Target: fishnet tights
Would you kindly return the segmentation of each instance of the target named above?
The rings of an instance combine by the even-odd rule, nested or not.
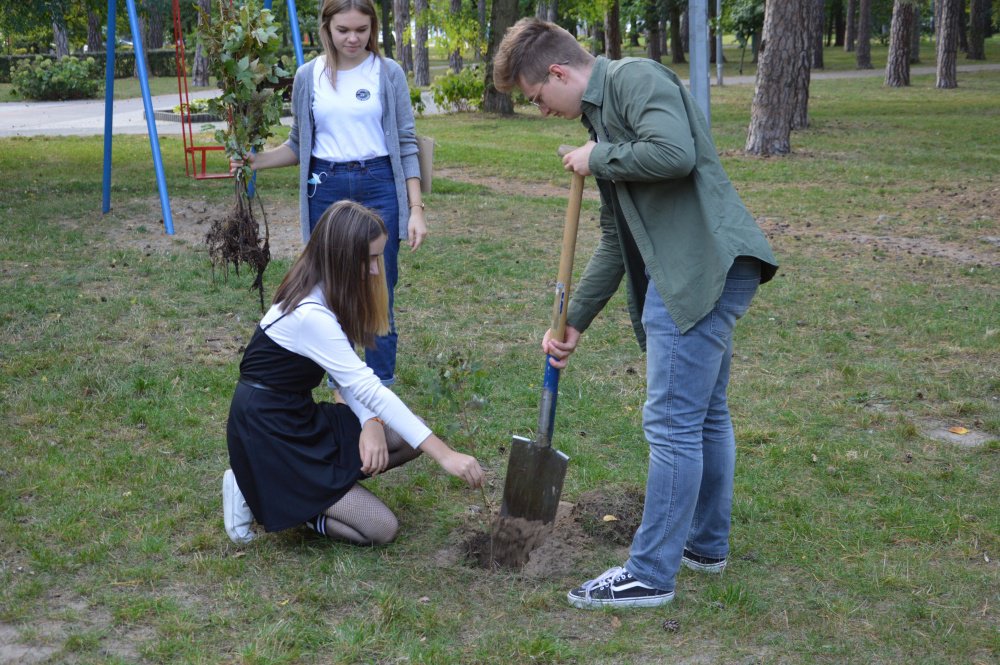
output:
[[[399,527],[398,520],[389,508],[377,497],[359,484],[355,484],[339,501],[324,511],[326,536],[364,545],[389,543],[395,538]],[[386,439],[389,456],[387,470],[397,467],[418,457],[421,453],[409,445],[394,431],[386,429]]]

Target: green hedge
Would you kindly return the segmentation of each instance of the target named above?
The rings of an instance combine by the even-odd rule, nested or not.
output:
[[[149,75],[157,77],[162,76],[176,76],[176,65],[174,48],[152,50],[147,52],[149,64]],[[115,57],[115,79],[132,77],[135,73],[135,55],[132,50],[116,50]],[[11,83],[11,77],[15,64],[23,60],[32,61],[37,54],[27,54],[25,55],[0,55],[0,83]],[[93,58],[100,64],[102,76],[106,65],[106,52],[94,52],[90,53],[73,54],[69,56],[80,59]],[[304,54],[321,51],[320,47],[305,47]],[[187,69],[190,76],[190,63],[193,57],[193,49],[186,54],[188,63]],[[293,55],[291,48],[282,51],[282,55]],[[55,61],[55,55],[45,54],[41,56]]]

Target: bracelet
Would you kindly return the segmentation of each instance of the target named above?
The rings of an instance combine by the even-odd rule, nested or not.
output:
[[[420,203],[411,203],[409,207],[411,208],[418,207],[422,209],[425,209],[426,205],[422,202],[418,202]]]
[[[374,421],[380,424],[384,429],[385,425],[385,424],[384,420],[379,417],[376,416],[371,418],[367,420],[365,424],[369,422]]]

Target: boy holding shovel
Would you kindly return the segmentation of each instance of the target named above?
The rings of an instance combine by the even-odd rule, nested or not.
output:
[[[581,608],[663,605],[673,600],[676,574],[681,564],[705,572],[721,573],[727,561],[735,462],[735,441],[726,398],[735,323],[747,310],[759,284],[770,280],[778,269],[768,243],[723,170],[702,114],[674,73],[652,60],[635,58],[612,61],[588,54],[570,33],[552,23],[526,17],[507,31],[494,62],[494,84],[503,92],[517,86],[544,115],[580,119],[592,139],[563,158],[565,170],[595,177],[601,194],[600,240],[569,305],[565,342],[557,342],[546,332],[542,345],[555,367],[564,368],[581,335],[627,277],[631,319],[638,341],[647,353],[647,398],[643,411],[643,429],[651,450],[643,518],[633,540],[628,561],[568,592],[569,603]]]

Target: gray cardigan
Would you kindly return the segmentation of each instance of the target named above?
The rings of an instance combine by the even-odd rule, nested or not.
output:
[[[406,179],[420,176],[414,120],[406,77],[401,67],[391,59],[381,57],[380,82],[380,96],[383,109],[382,123],[393,171],[399,209],[399,237],[402,241],[408,238],[409,207],[406,186]],[[307,242],[310,235],[307,188],[314,133],[312,106],[314,87],[313,66],[325,60],[318,57],[298,68],[293,83],[292,101],[293,123],[286,143],[298,157],[300,172],[299,183],[300,187],[299,208],[303,242]]]

